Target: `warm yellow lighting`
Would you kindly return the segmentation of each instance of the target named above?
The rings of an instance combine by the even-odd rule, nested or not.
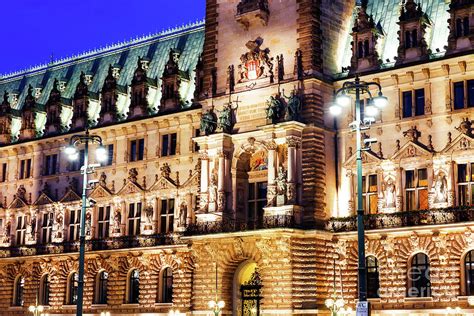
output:
[[[35,310],[35,306],[29,306],[28,310],[31,312],[34,312]]]
[[[217,304],[217,305],[219,308],[220,309],[224,308],[225,306],[225,302],[223,301],[219,301]]]
[[[339,106],[344,107],[346,107],[350,105],[352,100],[351,97],[344,93],[336,97],[336,102]]]
[[[334,116],[338,116],[342,113],[342,109],[340,105],[336,104],[334,104],[330,106],[329,109],[330,114]]]

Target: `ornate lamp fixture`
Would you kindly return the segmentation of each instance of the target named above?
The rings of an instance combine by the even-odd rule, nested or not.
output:
[[[210,300],[208,303],[208,305],[211,310],[214,314],[216,316],[218,316],[222,310],[225,306],[225,302],[221,300],[218,300],[218,274],[217,261],[216,263],[216,272],[215,270],[216,276],[216,293],[215,300]]]

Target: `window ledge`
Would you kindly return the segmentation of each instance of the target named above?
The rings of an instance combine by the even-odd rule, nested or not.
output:
[[[407,302],[431,302],[433,301],[433,297],[405,297],[404,301],[405,300]]]
[[[125,307],[132,308],[136,308],[140,307],[140,304],[138,303],[124,303],[120,306]]]
[[[75,305],[70,305],[64,304],[66,305],[62,305],[61,308],[62,309],[76,309],[77,307],[77,305],[73,304]]]
[[[106,304],[91,304],[91,309],[99,309],[106,308],[109,306]]]
[[[14,311],[20,311],[24,309],[25,308],[27,307],[23,306],[11,306],[7,309]]]
[[[372,303],[379,303],[381,302],[381,298],[368,298],[367,300]]]
[[[172,307],[173,305],[173,303],[169,303],[155,302],[155,304],[154,305],[158,307]]]

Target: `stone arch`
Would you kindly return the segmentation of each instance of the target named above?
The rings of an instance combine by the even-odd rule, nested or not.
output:
[[[240,285],[246,282],[250,281],[251,274],[258,268],[257,264],[253,259],[249,259],[240,263],[235,270],[232,285],[232,310],[234,315],[239,315],[241,301],[240,298]]]

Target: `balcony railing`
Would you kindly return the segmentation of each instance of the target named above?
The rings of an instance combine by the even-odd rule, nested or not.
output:
[[[106,250],[123,249],[141,247],[149,247],[176,244],[176,239],[171,235],[142,235],[138,236],[126,236],[103,239],[94,239],[86,241],[86,251]],[[12,257],[27,256],[51,254],[56,254],[73,253],[79,251],[79,241],[66,241],[68,242],[30,245],[20,245],[8,247],[0,247],[0,257]]]
[[[278,215],[276,216],[267,216],[259,221],[242,221],[230,219],[226,219],[216,222],[199,222],[188,226],[185,232],[185,236],[209,234],[223,233],[236,232],[278,228],[302,228],[301,225],[297,225],[292,215]]]
[[[460,207],[456,208],[436,209],[429,210],[403,212],[388,214],[382,214],[366,215],[364,219],[364,226],[368,230],[394,228],[431,225],[435,225],[450,224],[474,221],[474,207]],[[326,230],[337,232],[347,232],[357,230],[357,219],[355,215],[351,217],[341,218],[331,218],[326,225]]]

